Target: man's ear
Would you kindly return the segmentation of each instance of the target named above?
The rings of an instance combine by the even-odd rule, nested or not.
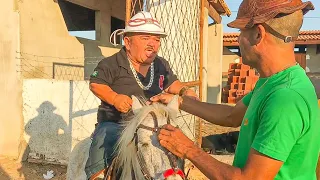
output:
[[[123,39],[124,43],[124,44],[127,50],[130,50],[130,37],[126,36],[125,35]]]
[[[131,99],[132,97],[132,109],[134,114],[136,114],[143,106],[138,99],[138,98],[133,95],[132,95]]]
[[[256,26],[253,38],[254,38],[255,43],[254,44],[258,46],[262,43],[265,38],[266,34],[266,31],[264,27],[260,24]]]

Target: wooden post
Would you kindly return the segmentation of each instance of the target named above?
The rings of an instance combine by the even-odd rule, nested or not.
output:
[[[126,0],[126,18],[125,23],[127,26],[129,19],[130,21],[131,15],[131,11],[132,7],[131,6],[132,0]]]
[[[202,73],[203,69],[203,46],[204,41],[203,37],[204,23],[204,11],[205,1],[207,0],[201,0],[200,3],[200,39],[200,47],[199,70],[199,82],[200,80],[199,87],[199,97],[202,102],[202,95],[203,75]],[[202,121],[203,120],[199,119],[199,132],[198,143],[199,147],[201,147],[202,141]]]

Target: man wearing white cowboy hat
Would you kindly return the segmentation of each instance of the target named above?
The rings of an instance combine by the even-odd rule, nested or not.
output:
[[[153,18],[149,12],[140,12],[131,18],[126,27],[120,34],[124,35],[124,41],[125,47],[115,54],[100,61],[90,78],[90,89],[101,101],[98,112],[98,123],[92,137],[92,144],[90,150],[90,155],[86,165],[86,171],[88,178],[98,173],[111,163],[111,156],[113,152],[113,146],[116,142],[118,138],[118,133],[121,129],[119,122],[129,115],[132,103],[131,95],[143,97],[147,99],[160,93],[167,92],[174,94],[187,95],[197,98],[196,93],[185,86],[179,81],[171,69],[168,62],[157,55],[160,45],[160,38],[166,37],[166,34],[157,20]],[[118,29],[115,34],[119,31]]]

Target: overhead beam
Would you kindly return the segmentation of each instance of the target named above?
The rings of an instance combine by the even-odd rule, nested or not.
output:
[[[207,9],[208,9],[208,13],[211,18],[216,22],[214,23],[221,24],[222,19],[221,17],[214,7],[206,0],[205,1],[205,3],[204,4]]]

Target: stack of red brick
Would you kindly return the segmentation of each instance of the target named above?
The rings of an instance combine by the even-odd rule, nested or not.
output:
[[[251,91],[252,91],[255,85],[259,78],[259,76],[257,75],[255,70],[250,68],[250,66],[240,63],[231,63],[229,66],[228,75],[228,79],[227,86],[223,88],[223,92],[222,101],[224,103],[228,103],[233,104],[237,102],[245,95]]]

